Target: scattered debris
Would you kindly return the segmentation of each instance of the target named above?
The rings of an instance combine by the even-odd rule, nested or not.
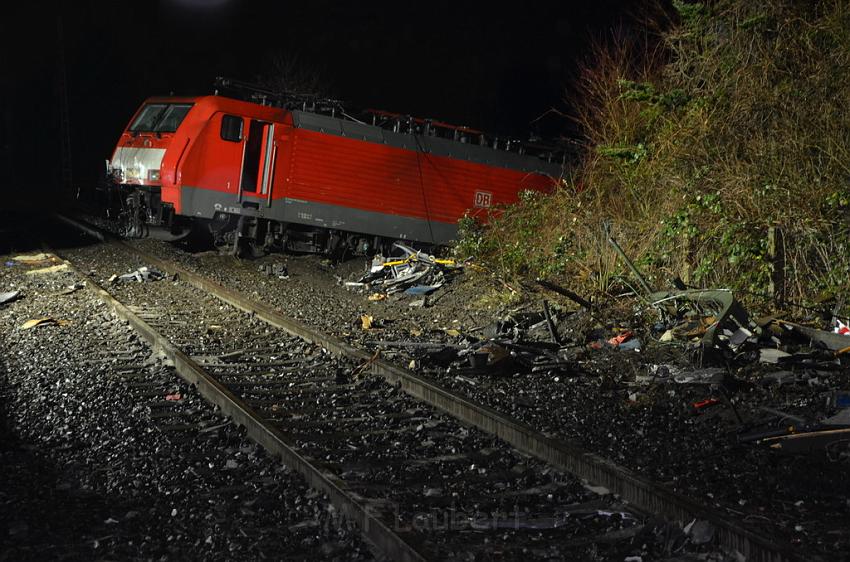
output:
[[[40,253],[36,254],[22,255],[14,256],[11,258],[13,262],[18,262],[28,264],[38,263],[42,263],[47,262],[52,260],[54,256],[50,254],[44,253]]]
[[[63,296],[71,294],[76,292],[86,286],[82,283],[75,283],[70,285],[64,289],[53,294],[57,296]]]
[[[18,299],[21,295],[21,291],[19,289],[14,291],[0,293],[0,305],[6,304]]]
[[[537,279],[538,284],[547,289],[567,297],[580,306],[586,309],[592,309],[592,303],[570,290],[545,280]]]
[[[813,344],[816,343],[832,351],[838,351],[850,346],[850,336],[840,332],[834,332],[813,328],[782,320],[779,321],[781,326],[797,332],[810,339]]]
[[[705,520],[697,520],[695,519],[685,526],[683,530],[685,534],[689,536],[692,543],[698,545],[710,543],[713,538],[715,533],[714,526],[709,522]]]
[[[491,325],[469,330],[444,328],[437,341],[380,341],[372,344],[399,353],[418,369],[444,368],[446,379],[477,396],[500,378],[507,381],[529,374],[528,385],[535,386],[550,381],[570,380],[570,384],[602,385],[632,407],[668,403],[690,414],[695,423],[722,423],[731,442],[789,454],[826,453],[831,460],[850,459],[850,385],[844,375],[850,362],[850,329],[845,319],[833,318],[828,327],[823,316],[818,327],[784,320],[785,313],[753,319],[729,289],[679,289],[653,292],[635,269],[641,291],[621,296],[607,308],[554,283],[538,280],[540,286],[566,298],[580,307],[563,308],[545,299],[538,311],[514,312]],[[404,279],[409,293],[426,292],[422,279],[409,279],[423,271],[405,270],[399,275],[386,271],[403,264],[377,260],[371,273],[358,282],[366,284]],[[705,521],[691,521],[680,540],[699,545],[714,541],[716,530]],[[533,394],[527,397],[519,391],[506,399],[512,408],[538,410]],[[808,411],[781,402],[796,389],[812,397]],[[421,330],[413,338],[426,336]]]
[[[779,363],[782,358],[791,356],[791,354],[781,350],[772,348],[763,348],[759,350],[759,361],[762,363],[775,364]]]
[[[452,259],[440,259],[413,249],[397,241],[392,247],[403,255],[396,257],[374,256],[369,269],[359,280],[344,282],[345,287],[372,290],[369,300],[384,300],[375,297],[376,293],[387,296],[399,293],[410,296],[423,297],[440,289],[450,277],[461,270],[462,266]]]
[[[734,337],[742,342],[739,335],[735,336],[737,330],[750,327],[748,315],[735,299],[731,291],[724,289],[717,290],[687,290],[668,292],[656,292],[649,295],[649,303],[662,314],[662,324],[672,331],[674,337],[689,339],[699,338],[702,345],[713,346],[719,339],[732,345],[730,338]]]
[[[26,275],[44,275],[67,271],[69,267],[67,263],[60,264],[38,269],[26,271]]]
[[[785,453],[810,453],[815,451],[824,450],[846,454],[850,452],[850,427],[840,429],[833,429],[817,430],[765,438],[762,443],[775,450]]]
[[[404,290],[404,293],[408,295],[412,295],[416,296],[427,295],[435,291],[441,287],[442,283],[435,285],[418,285],[410,287]]]
[[[108,280],[110,284],[124,283],[129,282],[140,282],[156,281],[165,278],[165,274],[155,268],[144,266],[132,272],[121,275],[112,275]]]
[[[20,327],[21,330],[26,330],[40,326],[49,325],[53,325],[64,326],[70,324],[71,320],[57,319],[50,317],[42,317],[44,318],[32,319],[28,320],[23,324]]]
[[[280,279],[284,280],[289,279],[288,266],[284,263],[275,263],[271,264],[264,264],[259,266],[259,271],[266,274],[270,276],[274,276]]]

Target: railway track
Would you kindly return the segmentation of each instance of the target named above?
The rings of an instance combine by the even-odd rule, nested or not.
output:
[[[0,492],[4,509],[0,509],[0,559],[16,560],[73,559],[189,559],[222,560],[262,558],[364,560],[374,559],[357,528],[340,519],[332,505],[298,474],[268,454],[177,375],[169,363],[89,291],[83,290],[78,273],[69,270],[43,275],[26,274],[57,262],[29,264],[15,260],[16,265],[4,268],[4,285],[20,288],[24,297],[2,307],[0,334],[3,352],[0,362],[0,454],[7,469]],[[62,319],[58,325],[21,329],[25,320],[46,317]],[[16,245],[19,254],[33,248]]]
[[[464,555],[529,557],[585,556],[587,548],[622,551],[635,535],[648,532],[643,519],[648,512],[676,520],[705,519],[715,526],[723,547],[743,553],[749,560],[798,560],[796,554],[726,520],[722,515],[593,454],[549,438],[486,407],[471,402],[372,355],[309,328],[244,295],[229,290],[182,267],[113,241],[106,244],[114,272],[148,264],[177,275],[179,281],[121,285],[110,291],[92,286],[99,296],[173,362],[179,373],[235,422],[245,427],[251,437],[305,475],[311,485],[326,493],[344,516],[357,523],[367,538],[389,558],[409,560],[459,558]],[[65,255],[82,270],[96,270],[105,278],[103,255],[75,256]],[[582,484],[589,482],[614,494],[597,495]],[[64,219],[102,239],[104,235],[84,225]]]

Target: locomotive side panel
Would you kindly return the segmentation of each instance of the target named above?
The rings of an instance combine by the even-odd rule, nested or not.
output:
[[[222,125],[226,114],[219,112],[211,117],[192,144],[190,152],[184,157],[181,169],[181,183],[184,190],[193,189],[203,189],[234,195],[238,193],[239,173],[243,150],[241,134],[224,138],[222,134]],[[240,116],[227,116],[228,123],[237,118],[244,129],[244,119]],[[229,125],[230,129],[225,128],[224,131],[233,131],[233,126]]]
[[[295,142],[291,174],[286,188],[290,190],[285,199],[289,221],[346,229],[399,238],[408,238],[445,244],[455,237],[458,221],[469,209],[486,217],[487,210],[495,205],[515,202],[521,189],[551,190],[560,174],[560,166],[525,155],[428,135],[415,135],[322,115],[293,111]]]
[[[265,127],[263,131],[275,130],[272,147],[279,146],[286,130],[291,127],[286,121],[286,114],[282,110],[211,96],[199,102],[198,118],[202,126],[185,136],[185,149],[173,151],[176,178],[172,186],[163,181],[163,201],[172,202],[179,213],[188,216],[211,218],[219,211],[256,216],[271,216],[266,207],[259,204],[259,200],[270,201],[266,193],[241,191],[246,163],[246,144],[250,141],[252,126],[258,123]],[[285,167],[272,165],[267,172],[275,176],[270,185],[282,185]],[[264,164],[265,150],[268,139],[263,137],[262,156],[253,164],[258,177]],[[244,206],[244,201],[253,201],[248,207]],[[275,161],[281,161],[280,156],[275,153]]]
[[[435,243],[446,243],[455,238],[458,220],[470,209],[485,211],[495,205],[515,202],[520,189],[546,190],[552,187],[554,180],[544,175],[500,167],[439,155],[440,151],[429,146],[428,138],[389,133],[382,143],[343,136],[330,131],[315,131],[297,128],[293,132],[290,174],[287,178],[285,199],[287,221],[400,238],[406,238]]]
[[[390,237],[432,241],[417,158],[414,152],[390,147],[380,144],[301,129],[294,129],[289,173],[284,200],[288,221]]]
[[[509,169],[484,165],[469,161],[438,156],[429,152],[419,154],[422,169],[423,183],[427,187],[428,203],[432,220],[455,223],[468,212],[479,215],[486,220],[490,210],[497,205],[515,203],[518,198],[518,192],[525,189],[545,191],[553,188],[554,180],[546,176]]]

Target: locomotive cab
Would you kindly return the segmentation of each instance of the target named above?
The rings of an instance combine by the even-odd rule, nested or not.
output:
[[[154,236],[160,238],[171,239],[185,235],[189,230],[180,228],[175,219],[173,207],[162,202],[161,197],[163,159],[174,140],[176,133],[194,105],[194,98],[151,98],[143,104],[120,137],[112,157],[107,166],[111,180],[118,187],[119,199],[114,205],[123,235],[130,237]]]

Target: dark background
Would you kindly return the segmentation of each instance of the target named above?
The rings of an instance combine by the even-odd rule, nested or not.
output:
[[[531,123],[552,108],[569,113],[569,104],[563,100],[592,39],[610,40],[640,17],[636,2],[604,0],[512,4],[452,2],[339,3],[322,0],[283,2],[240,0],[165,0],[142,2],[82,0],[55,3],[5,4],[0,27],[3,60],[0,75],[0,157],[4,193],[39,193],[61,187],[62,137],[62,68],[67,95],[74,188],[88,189],[96,182],[120,133],[141,102],[148,96],[173,93],[187,95],[211,93],[216,75],[251,80],[269,72],[274,55],[295,58],[300,69],[317,73],[329,94],[346,101],[346,108],[377,108],[479,128],[492,133],[525,138],[534,127],[549,136],[574,134],[567,119],[550,115],[535,124]]]

